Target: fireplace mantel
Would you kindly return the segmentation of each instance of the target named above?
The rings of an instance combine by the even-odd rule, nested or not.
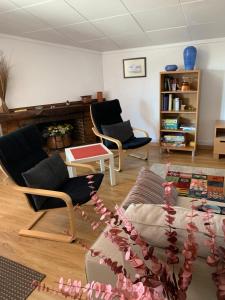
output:
[[[0,113],[0,122],[2,129],[2,133],[3,135],[13,131],[21,127],[32,124],[39,125],[54,122],[66,121],[70,121],[74,127],[74,134],[76,142],[80,144],[85,144],[95,142],[96,138],[91,129],[92,125],[90,117],[90,104],[79,101],[75,101],[67,103],[55,103],[44,105],[25,107],[18,108],[14,109],[10,109],[9,113]]]

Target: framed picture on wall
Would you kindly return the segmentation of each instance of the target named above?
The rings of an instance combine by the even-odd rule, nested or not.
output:
[[[146,57],[139,57],[141,58],[137,58],[123,59],[123,74],[124,78],[131,78],[146,77]]]

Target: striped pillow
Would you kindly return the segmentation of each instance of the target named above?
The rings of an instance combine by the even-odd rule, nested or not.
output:
[[[140,171],[139,173],[135,184],[130,191],[123,203],[122,206],[124,209],[128,208],[128,207],[131,203],[136,204],[140,203],[145,204],[160,204],[164,202],[164,189],[162,185],[165,181],[165,180],[151,171],[147,168],[143,167]],[[172,186],[172,193],[170,199],[170,200],[173,205],[176,203],[177,195],[176,189]]]

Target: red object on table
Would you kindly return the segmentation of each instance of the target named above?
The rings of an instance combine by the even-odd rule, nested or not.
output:
[[[89,145],[91,146],[86,146],[78,148],[73,148],[70,150],[74,158],[75,159],[79,159],[91,157],[107,154],[109,153],[101,146],[103,145]]]

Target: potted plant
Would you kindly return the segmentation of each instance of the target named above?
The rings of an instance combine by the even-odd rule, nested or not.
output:
[[[63,123],[65,124],[60,124],[52,125],[48,126],[44,131],[43,135],[46,139],[47,137],[47,144],[48,148],[53,149],[57,149],[64,148],[70,146],[72,142],[71,133],[73,129],[73,127],[72,125],[68,123]]]

